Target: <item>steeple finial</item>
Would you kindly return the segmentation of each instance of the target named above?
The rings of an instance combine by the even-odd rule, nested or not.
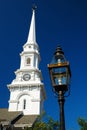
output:
[[[36,38],[35,25],[35,13],[36,5],[33,5],[32,8],[32,17],[30,27],[28,38],[27,43],[36,43]]]
[[[34,12],[37,8],[38,7],[34,4],[33,3],[32,10],[34,10]]]

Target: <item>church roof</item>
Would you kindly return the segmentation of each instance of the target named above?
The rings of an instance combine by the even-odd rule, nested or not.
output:
[[[35,121],[37,119],[38,115],[22,115],[24,114],[20,111],[21,112],[9,112],[8,109],[2,108],[4,109],[0,109],[0,123],[3,125],[10,125],[11,124],[15,126],[13,127],[31,127]]]
[[[15,124],[16,127],[17,125],[20,126],[18,125],[24,126],[22,125],[26,126],[24,125],[28,126],[32,126],[36,119],[37,119],[37,115],[24,115],[23,117],[18,120]]]
[[[10,121],[14,119],[17,115],[20,115],[18,114],[22,112],[9,112],[8,109],[4,108],[1,109],[0,107],[0,121]]]

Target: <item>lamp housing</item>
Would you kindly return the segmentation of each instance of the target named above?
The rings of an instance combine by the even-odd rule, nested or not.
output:
[[[49,71],[52,84],[53,87],[56,92],[63,91],[64,92],[68,91],[69,86],[70,82],[71,73],[70,68],[69,62],[66,61],[64,54],[64,52],[63,52],[61,47],[59,46],[58,46],[55,53],[54,52],[54,56],[51,63],[47,65],[49,66],[48,67]]]

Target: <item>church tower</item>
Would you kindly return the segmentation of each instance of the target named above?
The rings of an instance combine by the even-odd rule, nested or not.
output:
[[[8,88],[10,92],[9,106],[8,111],[11,112],[17,111],[21,111],[25,114],[23,115],[40,115],[40,114],[43,110],[43,105],[45,98],[45,93],[44,84],[42,82],[42,77],[41,70],[39,68],[40,56],[38,43],[37,45],[36,41],[35,24],[35,8],[33,8],[32,12],[32,16],[31,21],[29,33],[27,41],[24,45],[23,48],[23,50],[20,55],[21,59],[20,63],[20,67],[15,73],[16,77],[12,82],[12,83],[8,85]]]

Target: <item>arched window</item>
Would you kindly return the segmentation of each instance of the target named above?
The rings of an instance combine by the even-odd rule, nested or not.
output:
[[[27,58],[27,64],[29,65],[31,61],[31,59],[29,58]]]
[[[23,102],[23,109],[26,109],[26,99],[24,99]]]

